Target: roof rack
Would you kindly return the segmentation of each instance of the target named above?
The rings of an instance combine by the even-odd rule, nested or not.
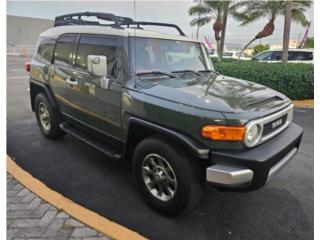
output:
[[[121,26],[127,26],[128,28],[134,26],[137,28],[142,29],[140,26],[143,25],[147,25],[167,27],[175,28],[181,36],[185,36],[184,32],[176,25],[167,23],[150,22],[140,21],[135,21],[128,17],[117,16],[111,13],[91,12],[78,12],[80,13],[64,14],[66,15],[57,16],[55,19],[54,27],[60,26],[71,25],[94,25],[107,26],[115,28],[124,28]],[[113,24],[103,24],[97,21],[91,21],[82,19],[83,16],[90,17],[94,16],[98,19],[109,21],[113,22]]]

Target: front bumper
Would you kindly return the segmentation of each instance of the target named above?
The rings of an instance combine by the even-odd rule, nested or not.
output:
[[[275,137],[269,140],[263,144],[251,149],[239,151],[211,151],[211,165],[206,170],[206,178],[208,182],[221,186],[235,188],[239,188],[251,190],[257,189],[265,185],[270,179],[274,175],[280,171],[293,157],[297,153],[303,134],[303,129],[292,122],[286,129]]]

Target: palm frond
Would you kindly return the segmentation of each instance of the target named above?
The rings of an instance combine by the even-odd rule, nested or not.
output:
[[[191,26],[199,25],[200,27],[203,26],[208,23],[212,20],[212,17],[201,17],[193,19],[190,23]]]

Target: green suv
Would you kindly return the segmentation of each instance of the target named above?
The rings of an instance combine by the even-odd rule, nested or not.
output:
[[[263,187],[271,177],[286,165],[297,152],[301,141],[303,130],[292,122],[293,114],[293,106],[290,100],[282,94],[264,86],[244,80],[224,76],[216,72],[203,42],[187,37],[179,27],[173,24],[149,22],[138,22],[128,18],[106,13],[84,12],[56,17],[54,27],[40,34],[34,55],[28,67],[30,74],[30,90],[32,109],[35,113],[41,131],[48,139],[61,139],[66,133],[73,136],[99,150],[115,161],[130,161],[139,188],[144,199],[155,211],[168,216],[174,216],[196,203],[205,184],[236,191],[250,191]],[[148,25],[177,30],[178,34],[171,35],[145,30]],[[93,16],[98,21],[90,21]]]

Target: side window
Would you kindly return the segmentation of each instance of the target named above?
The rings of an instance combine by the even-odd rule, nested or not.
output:
[[[117,59],[116,55],[117,45],[117,40],[112,38],[91,36],[81,36],[79,41],[77,50],[76,63],[75,62],[76,67],[87,71],[87,55],[103,55],[107,57],[107,67],[108,65],[107,75],[116,77],[117,73]]]
[[[293,52],[289,52],[289,60],[304,61],[308,61],[313,60],[313,56],[312,52],[301,52],[295,51],[297,52],[291,51]]]
[[[76,37],[76,35],[74,34],[69,34],[61,36],[57,41],[54,56],[54,62],[56,65],[63,66],[69,66],[71,62],[71,56],[73,48],[73,44]]]
[[[38,48],[37,53],[38,60],[42,63],[47,64],[51,63],[53,54],[54,47],[55,41],[54,39],[50,39],[44,38],[41,42]]]
[[[261,61],[265,60],[269,60],[269,59],[273,52],[265,52],[263,53],[262,53],[256,56],[255,59],[257,60],[261,60],[259,61],[263,60]]]
[[[273,52],[273,54],[269,57],[271,58],[267,60],[277,61],[280,61],[282,58],[282,52],[280,51],[277,51]]]

